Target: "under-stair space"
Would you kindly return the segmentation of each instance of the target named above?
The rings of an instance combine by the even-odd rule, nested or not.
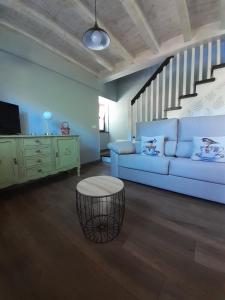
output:
[[[101,162],[102,161],[108,163],[112,162],[111,161],[110,155],[110,151],[108,149],[104,149],[100,151]]]
[[[107,145],[110,141],[110,135],[108,131],[100,131],[100,155],[101,161],[103,161],[109,163],[110,163],[111,159],[110,161],[110,152],[107,147]],[[108,130],[108,126],[107,124],[107,128]]]
[[[167,58],[153,75],[131,101],[131,127],[132,135],[135,136],[135,126],[136,122],[151,121],[168,118],[219,114],[225,114],[225,79],[225,38],[221,37],[214,40],[211,40],[183,51]]]

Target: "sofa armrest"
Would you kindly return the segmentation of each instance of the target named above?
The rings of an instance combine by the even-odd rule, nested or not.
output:
[[[114,152],[118,154],[131,154],[136,152],[135,145],[130,141],[116,141],[118,142],[110,143],[107,145],[108,149],[109,149]]]

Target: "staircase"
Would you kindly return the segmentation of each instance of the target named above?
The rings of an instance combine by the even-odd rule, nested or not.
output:
[[[214,115],[225,114],[225,64],[220,64],[212,66],[211,78],[200,81],[196,81],[194,85],[194,95],[187,95],[184,97],[181,96],[179,99],[179,107],[172,109],[167,109],[167,118],[178,118],[190,116],[195,116]]]
[[[224,55],[225,51],[225,41],[222,37],[186,50],[168,58],[163,62],[153,75],[131,101],[131,132],[135,137],[135,132],[136,122],[150,121],[167,118],[201,115],[220,114],[225,112],[225,59]]]

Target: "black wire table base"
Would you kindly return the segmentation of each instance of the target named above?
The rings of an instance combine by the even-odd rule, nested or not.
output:
[[[93,197],[84,195],[76,191],[76,206],[80,224],[85,237],[90,240],[96,243],[105,243],[113,240],[120,233],[124,217],[125,209],[125,192],[123,188],[122,190],[115,194],[109,196],[99,197]]]

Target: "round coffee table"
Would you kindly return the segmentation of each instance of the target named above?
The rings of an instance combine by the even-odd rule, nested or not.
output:
[[[123,221],[125,209],[125,194],[123,182],[117,178],[109,176],[97,176],[93,177],[90,177],[79,182],[76,189],[76,207],[81,227],[86,238],[97,243],[104,243],[113,240],[119,233],[121,229]]]

